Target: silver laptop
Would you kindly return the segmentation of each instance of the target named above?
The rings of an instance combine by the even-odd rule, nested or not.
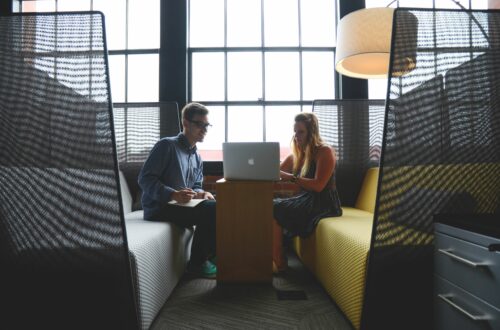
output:
[[[223,172],[225,180],[256,180],[279,181],[280,177],[280,172],[279,167],[280,163],[279,156],[279,142],[230,142],[228,143],[223,143]]]

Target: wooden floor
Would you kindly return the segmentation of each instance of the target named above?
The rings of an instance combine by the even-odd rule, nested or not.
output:
[[[313,277],[294,256],[289,256],[289,262],[290,268],[286,273],[274,276],[272,285],[217,285],[215,280],[203,279],[183,278],[170,297],[151,326],[151,330],[170,329],[319,329],[352,330],[352,327],[323,289]],[[278,299],[278,293],[282,294],[285,299]]]

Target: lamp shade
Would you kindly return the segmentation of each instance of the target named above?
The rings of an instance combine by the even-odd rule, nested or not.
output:
[[[384,8],[371,8],[358,10],[347,15],[342,18],[339,23],[337,32],[337,47],[335,63],[336,70],[340,73],[347,76],[358,78],[385,78],[388,74],[390,55],[392,30],[394,10],[393,8],[386,7]],[[407,73],[415,68],[415,53],[406,56],[400,59],[396,59],[397,62],[402,64],[395,74],[400,75]]]

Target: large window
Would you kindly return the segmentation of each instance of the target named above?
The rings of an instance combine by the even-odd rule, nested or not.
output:
[[[112,96],[113,102],[142,102],[177,101],[181,106],[187,99],[206,103],[211,111],[210,120],[215,124],[200,147],[206,160],[219,160],[221,143],[225,141],[279,141],[284,148],[288,147],[291,138],[293,116],[300,111],[310,111],[313,99],[331,99],[336,97],[338,88],[334,66],[337,6],[355,3],[361,6],[362,0],[35,0],[13,0],[14,10],[19,12],[97,10],[102,11],[105,15],[109,55]],[[183,29],[167,27],[162,35],[163,41],[170,40],[179,30],[182,35],[173,37],[174,43],[164,50],[160,59],[160,30],[166,26],[160,27],[160,12],[178,12],[188,6],[187,22],[188,32],[186,36]],[[175,38],[183,41],[188,38],[188,63],[174,63],[182,72],[159,71],[159,61],[176,61],[181,56],[164,57],[171,52],[176,52]],[[390,6],[458,8],[451,0],[402,0]],[[368,80],[370,99],[386,99],[387,79]],[[459,0],[465,8],[487,9],[488,0]],[[187,67],[188,87],[175,93],[168,92],[181,76],[186,77],[185,67]],[[366,7],[387,6],[392,0],[365,0]],[[170,83],[159,92],[160,77]],[[180,51],[184,52],[183,44]]]
[[[223,141],[279,141],[283,158],[288,152],[293,130],[293,116],[302,111],[310,111],[313,99],[335,99],[335,82],[334,59],[336,28],[336,0],[189,0],[188,51],[189,57],[189,99],[206,104],[210,110],[210,120],[213,126],[205,141],[199,145],[204,160],[221,160],[221,146]]]
[[[112,102],[159,102],[159,59],[160,37],[160,0],[43,0],[29,1],[21,0],[14,2],[14,9],[20,12],[41,12],[86,11],[92,10],[104,12],[105,19],[107,43],[109,54],[109,60]]]
[[[451,0],[401,0],[393,3],[390,7],[399,7],[426,8],[437,8],[460,9],[458,5]],[[369,99],[386,99],[387,87],[388,82],[387,79],[368,79],[368,91]],[[488,0],[457,0],[464,7],[468,9],[488,9]],[[385,5],[382,0],[365,0],[366,8],[385,6],[392,2],[388,0]]]

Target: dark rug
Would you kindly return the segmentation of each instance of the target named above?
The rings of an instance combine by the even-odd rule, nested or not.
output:
[[[286,272],[274,276],[272,285],[235,284],[219,285],[213,280],[183,277],[151,326],[150,330],[171,329],[321,329],[352,330],[352,326],[313,276],[298,260],[296,256],[289,255],[289,268]],[[279,299],[281,294],[283,299]]]

